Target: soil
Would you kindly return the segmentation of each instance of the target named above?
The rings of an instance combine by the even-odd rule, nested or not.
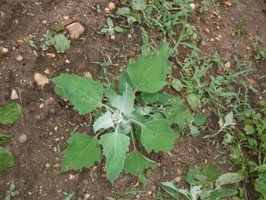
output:
[[[83,0],[79,1],[69,0],[62,1],[58,0],[0,0],[0,45],[9,49],[8,54],[0,54],[0,107],[12,102],[20,103],[23,108],[23,118],[11,126],[0,126],[0,133],[12,136],[12,142],[6,146],[12,151],[15,161],[13,169],[0,174],[0,199],[4,199],[5,194],[11,182],[15,183],[20,194],[13,199],[24,200],[63,200],[63,191],[68,193],[75,192],[76,197],[91,199],[102,200],[106,197],[120,198],[127,191],[134,188],[143,189],[137,178],[124,174],[112,185],[105,177],[104,164],[79,172],[72,171],[67,173],[60,173],[60,163],[62,151],[66,148],[66,141],[75,127],[80,132],[90,133],[91,129],[88,124],[83,123],[91,120],[90,116],[80,116],[54,93],[52,82],[44,88],[39,88],[34,81],[33,77],[36,72],[44,74],[44,70],[49,70],[48,78],[52,78],[63,72],[81,75],[89,71],[94,79],[104,80],[104,72],[102,68],[92,62],[108,60],[108,57],[112,58],[113,64],[106,69],[109,74],[116,76],[120,74],[121,68],[116,64],[123,65],[125,60],[116,55],[119,47],[122,53],[133,59],[138,55],[138,46],[142,42],[138,32],[128,39],[128,30],[116,35],[116,39],[112,40],[105,36],[96,33],[105,23],[106,17],[103,11],[110,1],[104,0]],[[265,4],[259,1],[234,3],[230,6],[222,5],[218,3],[203,14],[196,10],[190,20],[197,28],[199,36],[207,35],[206,46],[200,46],[202,55],[212,55],[216,52],[220,53],[225,59],[231,62],[232,70],[236,69],[233,54],[239,58],[252,60],[254,64],[254,72],[248,79],[252,85],[262,92],[266,84],[259,78],[266,72],[265,61],[254,61],[252,44],[256,35],[265,40],[266,36],[265,23]],[[148,179],[146,191],[127,198],[148,200],[153,199],[160,182],[181,178],[181,186],[185,186],[183,179],[189,167],[211,164],[216,166],[223,171],[231,170],[231,163],[224,164],[221,160],[228,160],[226,155],[219,154],[215,147],[200,138],[185,137],[176,142],[174,151],[169,154],[152,154],[151,158],[160,163]],[[72,22],[79,22],[85,27],[84,40],[71,40],[71,49],[65,55],[57,54],[53,48],[49,48],[48,52],[56,55],[53,59],[41,50],[36,51],[22,41],[29,38],[37,43],[49,28],[53,30],[58,23],[67,24]],[[240,23],[245,23],[248,34],[238,36],[234,34],[236,28]],[[17,89],[20,99],[14,101],[10,100],[11,89]],[[28,138],[23,144],[18,139],[24,133]],[[22,61],[15,60],[18,55],[23,57]],[[264,98],[259,96],[253,98]]]

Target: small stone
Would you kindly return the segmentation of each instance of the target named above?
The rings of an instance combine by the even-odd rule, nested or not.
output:
[[[1,53],[6,54],[8,53],[9,49],[5,47],[1,47]]]
[[[108,4],[109,11],[110,10],[111,11],[115,10],[116,7],[115,3],[111,2]]]
[[[54,126],[54,130],[57,131],[58,129],[57,125],[55,128]]]
[[[205,28],[206,33],[210,33],[210,30],[207,28]]]
[[[132,37],[131,33],[130,35],[129,33],[127,37],[129,38],[127,39],[129,39],[133,38]]]
[[[212,42],[214,42],[214,39],[212,38],[209,40]]]
[[[70,64],[71,63],[70,60],[65,60],[65,63]]]
[[[84,200],[89,200],[91,195],[89,194],[85,194],[84,196]]]
[[[67,26],[66,28],[69,32],[70,36],[71,39],[75,39],[79,38],[80,35],[84,33],[84,28],[80,23],[76,22],[74,23],[73,23]]]
[[[20,62],[24,59],[23,58],[21,55],[18,55],[16,58],[17,61]]]
[[[109,8],[105,8],[104,12],[107,14],[110,13],[110,9]]]
[[[48,162],[45,166],[46,168],[50,168],[51,166]]]
[[[27,135],[25,134],[23,134],[18,137],[19,142],[24,143],[25,143],[27,139]]]
[[[230,1],[225,1],[224,4],[230,7],[232,4]]]
[[[176,182],[180,182],[181,181],[181,177],[179,176],[174,179]]]
[[[51,58],[54,58],[56,55],[52,53],[46,53],[46,57],[47,56]]]
[[[50,75],[50,70],[49,69],[45,69],[44,72],[44,73],[48,75],[49,73]]]
[[[71,174],[69,174],[69,180],[74,180],[75,179],[75,175]]]
[[[44,103],[41,103],[39,106],[39,108],[44,108]]]
[[[228,68],[230,68],[231,64],[232,63],[228,62],[226,64],[225,62],[225,67]]]
[[[44,25],[45,25],[49,22],[47,20],[43,20],[42,23]]]
[[[69,16],[63,16],[64,21],[65,20],[69,20],[70,19]]]
[[[14,89],[12,89],[11,94],[11,100],[15,100],[20,98],[19,97],[17,91]]]
[[[39,73],[35,73],[34,78],[35,82],[36,80],[37,85],[41,87],[42,88],[51,81],[45,76]]]
[[[112,40],[116,39],[115,38],[115,35],[111,35],[110,38]]]
[[[85,72],[84,75],[84,77],[91,78],[92,78],[92,76],[90,72]]]
[[[192,9],[194,10],[196,6],[195,5],[194,3],[191,3],[189,4]]]

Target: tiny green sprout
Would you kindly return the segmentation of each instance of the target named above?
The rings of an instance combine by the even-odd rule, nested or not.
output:
[[[111,18],[109,18],[108,16],[107,21],[106,27],[102,28],[100,31],[100,33],[104,34],[108,34],[111,38],[114,38],[116,33],[119,33],[123,31],[123,28],[119,26],[114,26],[114,24]]]

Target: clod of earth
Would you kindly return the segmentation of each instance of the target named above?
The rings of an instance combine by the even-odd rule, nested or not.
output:
[[[0,47],[2,55],[3,54],[7,54],[9,50],[8,48],[4,47]]]
[[[66,28],[69,32],[70,36],[71,39],[75,39],[79,38],[80,35],[83,34],[85,29],[84,28],[80,23],[76,22],[73,23],[68,25]]]
[[[16,58],[17,61],[20,62],[24,59],[23,58],[21,55],[18,55]]]
[[[19,97],[17,91],[14,89],[12,89],[11,94],[11,100],[15,100],[20,98]]]
[[[36,80],[37,85],[41,87],[42,88],[51,81],[45,76],[39,73],[35,73],[34,78],[35,82]]]

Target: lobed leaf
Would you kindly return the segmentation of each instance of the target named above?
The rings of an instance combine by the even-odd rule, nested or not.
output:
[[[62,171],[67,171],[72,169],[77,170],[84,168],[88,168],[92,166],[96,162],[101,162],[102,157],[101,150],[98,144],[98,140],[96,138],[83,134],[74,133],[68,140],[68,146],[66,150],[64,152],[63,159],[61,165],[61,166]]]
[[[127,70],[126,70],[129,76],[131,82],[134,89],[134,91],[140,91],[150,93],[155,93],[162,89],[166,83],[165,80],[167,75],[168,59],[171,54],[170,55],[169,44],[165,42],[158,47],[158,53],[146,56],[141,56],[136,62],[129,64]]]
[[[84,77],[80,77],[76,75],[72,74],[62,74],[59,76],[54,78],[53,81],[56,84],[55,91],[58,95],[65,99],[68,99],[74,105],[74,109],[78,110],[82,116],[83,115],[86,114],[92,111],[102,104],[103,90],[103,88],[102,83],[93,80],[89,78]]]
[[[210,200],[217,200],[224,199],[224,198],[233,196],[239,193],[238,192],[236,189],[218,189],[220,190],[216,190],[212,192],[211,193],[209,197]]]
[[[153,120],[145,123],[141,131],[141,141],[143,145],[148,152],[150,152],[153,150],[157,152],[160,151],[171,151],[173,148],[173,144],[175,139],[177,139],[178,135],[171,127],[169,122],[167,120],[161,119],[156,119],[158,120]]]
[[[135,96],[131,87],[127,84],[126,83],[125,90],[122,96],[116,95],[118,96],[113,97],[111,101],[111,105],[116,108],[120,111],[127,116],[131,116],[131,115],[134,110],[134,104]]]
[[[145,169],[154,168],[154,167],[156,164],[155,162],[147,158],[138,151],[136,150],[134,150],[127,156],[125,162],[124,169],[126,173],[130,173],[136,176],[144,176],[144,171]]]
[[[110,111],[107,111],[106,113],[97,119],[93,125],[93,129],[95,133],[96,132],[100,130],[101,129],[107,129],[113,127],[114,127],[114,123],[112,117],[112,115]]]
[[[106,174],[108,179],[113,183],[118,177],[124,166],[125,155],[128,150],[128,149],[130,142],[130,138],[126,135],[116,132],[112,133],[109,133],[102,136],[101,137],[99,142],[103,147],[103,154],[105,155],[106,159],[106,170],[107,170]]]
[[[0,124],[12,124],[18,119],[22,116],[22,110],[20,105],[14,103],[10,104],[2,108],[0,108]]]

